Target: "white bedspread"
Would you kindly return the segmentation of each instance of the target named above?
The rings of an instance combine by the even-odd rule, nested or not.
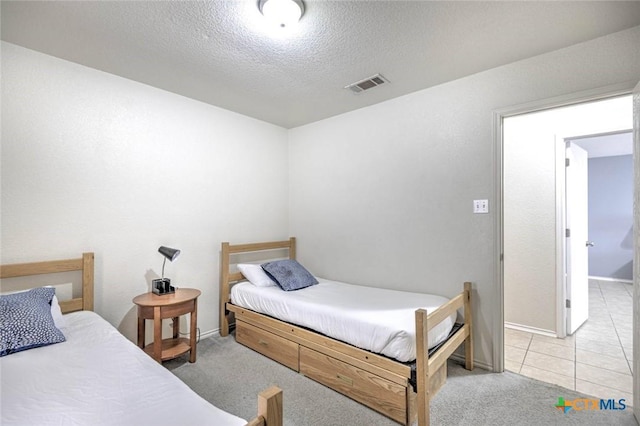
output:
[[[415,309],[425,308],[429,313],[449,300],[445,297],[434,295],[406,292],[347,284],[318,278],[319,284],[299,290],[286,292],[277,287],[257,287],[248,282],[242,282],[232,286],[231,301],[236,305],[277,318],[284,321],[303,326],[360,348],[396,359],[403,362],[413,361],[416,357],[415,334]],[[429,348],[446,339],[454,324],[456,318],[455,313],[433,328],[428,334]]]
[[[245,421],[215,407],[199,396],[169,371],[156,362],[95,313],[85,311],[65,315],[67,326],[62,329],[66,337],[66,342],[13,354],[0,358],[1,425],[133,425],[246,425]]]

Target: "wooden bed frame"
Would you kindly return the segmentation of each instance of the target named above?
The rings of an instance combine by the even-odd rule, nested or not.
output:
[[[84,310],[93,311],[94,289],[94,253],[83,253],[82,257],[76,259],[58,260],[6,265],[0,265],[0,279],[47,274],[77,271],[82,271],[82,293],[80,297],[65,301],[59,301],[60,306],[62,313],[67,313]]]
[[[465,349],[465,369],[473,370],[473,350],[471,292],[471,282],[464,283],[464,290],[434,312],[428,314],[423,308],[415,311],[417,353],[416,364],[417,384],[415,392],[410,382],[411,370],[409,365],[353,346],[312,331],[232,304],[230,298],[230,290],[233,284],[245,279],[242,273],[231,271],[231,256],[244,253],[265,252],[287,249],[289,259],[296,259],[296,240],[292,236],[290,240],[232,245],[227,242],[222,242],[220,276],[220,335],[227,336],[235,316],[236,341],[385,415],[401,424],[410,425],[417,419],[419,426],[428,426],[430,421],[429,401],[446,381],[448,359],[463,342]],[[428,352],[428,331],[459,309],[464,309],[464,323],[430,358]]]
[[[4,265],[0,265],[0,279],[4,279],[28,276],[66,272],[78,271],[82,272],[82,293],[80,297],[65,301],[59,301],[60,306],[63,313],[85,310],[93,311],[94,291],[94,253],[83,253],[82,258]],[[274,385],[258,394],[258,411],[257,416],[248,422],[246,426],[283,426],[283,403],[282,390]]]

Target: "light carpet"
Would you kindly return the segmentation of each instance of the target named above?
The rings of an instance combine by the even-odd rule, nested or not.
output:
[[[186,355],[163,364],[204,398],[218,407],[248,420],[255,415],[257,404],[257,393],[275,384],[284,390],[284,426],[393,426],[397,423],[352,400],[237,343],[233,336],[223,338],[218,336],[204,339],[198,344],[197,363],[189,364]],[[630,406],[626,410],[570,411],[565,413],[555,408],[559,397],[569,400],[588,397],[577,392],[508,372],[498,374],[476,368],[472,373],[450,360],[448,381],[431,402],[431,425],[582,425],[637,425]]]

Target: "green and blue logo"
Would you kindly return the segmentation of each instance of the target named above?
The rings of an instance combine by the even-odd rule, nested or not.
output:
[[[572,410],[577,411],[611,410],[625,410],[627,406],[625,399],[604,399],[582,398],[578,398],[571,400],[566,400],[562,397],[559,397],[556,406],[555,404],[556,409],[564,412],[565,414]]]

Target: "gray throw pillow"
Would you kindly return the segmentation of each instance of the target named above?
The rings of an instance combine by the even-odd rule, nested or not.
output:
[[[288,291],[298,290],[318,283],[317,279],[299,263],[296,260],[288,259],[264,263],[261,265],[263,269],[283,290]]]

